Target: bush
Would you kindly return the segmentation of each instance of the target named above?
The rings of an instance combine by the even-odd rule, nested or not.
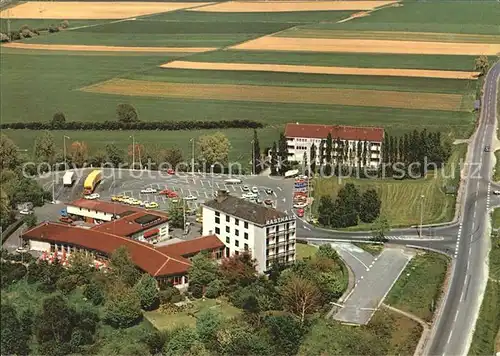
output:
[[[75,275],[68,275],[58,279],[56,283],[56,288],[60,290],[65,294],[68,294],[75,289],[78,285],[79,276]]]
[[[100,284],[93,282],[92,282],[84,287],[83,295],[95,305],[101,305],[104,300],[104,293],[103,289]]]
[[[59,32],[59,28],[58,27],[54,25],[50,25],[48,30],[50,34],[51,33],[54,33]]]
[[[69,26],[69,22],[68,20],[64,20],[60,23],[60,27],[64,29],[68,28]]]
[[[0,42],[9,42],[10,40],[8,35],[3,33],[0,33]]]
[[[108,295],[108,299],[104,306],[104,321],[115,328],[128,328],[138,323],[142,319],[142,315],[140,299],[137,293],[133,290],[124,289],[119,293],[113,292]]]
[[[193,298],[201,298],[203,295],[203,288],[201,285],[197,284],[190,284],[189,286],[189,290]]]
[[[205,292],[205,296],[208,298],[215,298],[219,297],[222,293],[223,292],[224,284],[223,282],[217,279],[209,283],[207,287]]]
[[[175,303],[179,302],[183,300],[183,298],[180,292],[177,288],[170,286],[165,289],[159,292],[160,302],[162,304]]]
[[[119,104],[116,109],[117,120],[120,122],[125,123],[130,123],[139,121],[137,112],[135,108],[132,105],[128,104]]]
[[[51,123],[52,127],[57,128],[63,127],[66,122],[66,120],[65,116],[63,112],[56,112],[53,116]]]

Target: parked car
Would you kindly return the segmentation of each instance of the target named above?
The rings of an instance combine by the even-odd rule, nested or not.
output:
[[[490,152],[490,147],[488,144],[486,147],[485,145],[484,151],[486,152]]]
[[[242,187],[243,191],[249,191],[249,189],[248,185],[245,185]]]
[[[144,207],[151,202],[147,201],[141,201],[141,202],[140,206],[143,207]]]
[[[299,202],[300,203],[294,203],[293,208],[299,209],[303,208],[307,206],[307,203],[303,203]]]
[[[137,199],[132,199],[130,203],[132,205],[140,205],[141,203],[141,201]]]
[[[175,173],[176,172],[172,169],[168,169],[167,172],[168,175],[174,175]]]
[[[299,217],[303,217],[304,215],[304,209],[298,209],[297,212],[297,216]]]
[[[158,193],[161,195],[167,195],[172,191],[169,189],[165,189],[163,190],[162,190]]]
[[[268,189],[265,190],[266,193],[270,195],[273,194],[273,190],[268,188]]]
[[[17,249],[16,247],[16,252],[19,253],[26,253],[30,250],[26,247],[18,247]]]
[[[112,196],[111,199],[113,201],[122,202],[125,197],[121,195],[115,195],[117,196]]]
[[[500,195],[500,190],[495,190],[494,189],[493,194],[498,195]]]
[[[193,195],[189,195],[185,197],[182,199],[187,200],[195,200],[198,198]]]
[[[33,214],[33,211],[31,210],[21,210],[19,213],[23,215],[29,215]]]
[[[158,203],[154,202],[150,202],[148,203],[144,206],[148,209],[158,208],[159,207]]]
[[[142,195],[143,194],[157,193],[157,189],[150,187],[143,189],[140,191]]]
[[[256,194],[258,194],[259,190],[258,188],[254,186],[251,191]]]
[[[97,193],[93,193],[91,194],[83,196],[86,198],[84,199],[91,200],[95,200],[100,198],[100,195]]]
[[[60,221],[64,223],[71,224],[73,223],[73,220],[70,218],[66,216],[63,216],[59,218],[59,222]]]
[[[258,204],[262,204],[263,201],[260,199],[256,199],[255,203],[256,202]]]
[[[168,198],[178,198],[178,194],[175,192],[171,191],[168,195]]]
[[[266,199],[265,201],[264,199],[264,203],[267,205],[272,205],[273,203],[274,202],[270,199]]]

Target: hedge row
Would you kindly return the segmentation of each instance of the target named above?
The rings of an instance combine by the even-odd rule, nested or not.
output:
[[[151,122],[137,122],[125,123],[117,121],[91,122],[80,122],[76,121],[72,122],[57,123],[47,122],[26,122],[4,123],[0,124],[0,129],[19,129],[42,130],[143,130],[147,131],[154,130],[165,130],[170,131],[183,130],[206,129],[246,128],[256,129],[265,127],[262,123],[249,120],[225,120],[221,121],[173,121]]]

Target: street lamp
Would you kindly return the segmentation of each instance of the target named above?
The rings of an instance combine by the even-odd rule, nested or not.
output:
[[[211,167],[211,173],[212,177],[211,181],[212,189],[212,198],[216,197],[215,196],[214,189],[214,164],[212,164]]]
[[[135,137],[136,136],[132,135],[128,137],[132,138],[132,142],[133,158],[132,169],[135,169]]]
[[[252,145],[252,175],[255,175],[255,156],[254,158],[255,151],[254,144],[255,146],[255,141],[253,140],[251,141]]]
[[[421,206],[420,223],[420,227],[419,236],[422,237],[422,232],[423,218],[424,204],[424,200],[425,196],[423,195],[421,195]]]
[[[66,139],[70,139],[70,137],[65,135],[63,135],[63,153],[64,165],[64,169],[65,171],[67,166],[66,159]]]
[[[195,158],[194,160],[195,144],[195,139],[193,138],[191,138],[190,141],[192,144],[192,153],[191,164],[192,174],[194,178],[194,166]]]

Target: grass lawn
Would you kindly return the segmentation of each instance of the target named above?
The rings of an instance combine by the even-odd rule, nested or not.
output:
[[[443,187],[450,185],[458,186],[460,165],[460,160],[464,158],[467,148],[466,144],[455,145],[449,161],[444,170],[429,174],[425,179],[409,180],[379,179],[361,179],[349,178],[340,180],[336,177],[328,178],[319,178],[314,181],[314,190],[315,202],[319,202],[321,195],[331,195],[335,196],[343,184],[351,182],[359,186],[362,191],[371,188],[377,190],[382,201],[381,214],[387,218],[391,227],[407,226],[419,223],[422,206],[421,195],[424,195],[424,208],[423,219],[424,223],[433,223],[449,221],[454,217],[456,195],[444,193]],[[371,224],[361,224],[350,229],[357,230],[370,230]],[[317,204],[313,204],[313,210],[317,210]]]
[[[390,7],[371,13],[370,16],[360,18],[340,24],[329,23],[316,25],[316,28],[347,30],[389,31],[427,32],[450,33],[485,34],[498,35],[498,18],[500,18],[500,8],[496,1],[404,1],[402,7]]]
[[[500,229],[500,208],[497,208],[493,210],[492,215],[492,225],[493,229]]]
[[[500,181],[500,150],[496,150],[498,151],[495,151],[495,157],[496,161],[494,169],[493,178],[494,181],[496,182]]]
[[[150,321],[153,326],[160,330],[170,330],[180,326],[184,326],[185,325],[194,327],[196,324],[196,319],[188,313],[194,313],[195,315],[200,312],[210,309],[219,310],[223,316],[230,318],[239,315],[240,311],[225,301],[221,301],[220,306],[215,299],[206,299],[205,301],[201,300],[197,300],[193,301],[194,309],[174,314],[169,314],[163,313],[159,310],[147,312],[144,312],[146,319]]]
[[[357,327],[343,325],[339,322],[322,318],[317,320],[303,342],[297,354],[303,356],[314,355],[408,355],[412,355],[418,343],[422,329],[418,323],[406,317],[391,311],[380,309],[375,314],[368,325]]]
[[[493,233],[491,238],[492,242],[492,249],[490,250],[489,259],[490,269],[489,274],[490,272],[490,277],[500,282],[500,233]],[[497,211],[500,209],[496,209]]]
[[[445,256],[435,253],[426,253],[415,256],[410,262],[386,298],[386,303],[397,308],[411,313],[429,322],[432,320],[434,310],[440,297],[443,283],[445,279],[449,259]]]
[[[317,247],[309,244],[300,243],[296,243],[296,260],[302,260],[306,258],[314,256],[317,250]]]
[[[348,53],[324,53],[259,51],[220,50],[216,51],[196,54],[188,58],[193,61],[211,62],[250,63],[279,64],[306,65],[378,68],[442,69],[449,70],[458,70],[469,71],[473,70],[475,57],[471,56],[449,56],[398,54],[370,54]]]
[[[379,255],[383,250],[385,245],[381,244],[365,243],[357,242],[353,242],[354,245],[364,250],[369,253],[373,256],[375,257]]]

